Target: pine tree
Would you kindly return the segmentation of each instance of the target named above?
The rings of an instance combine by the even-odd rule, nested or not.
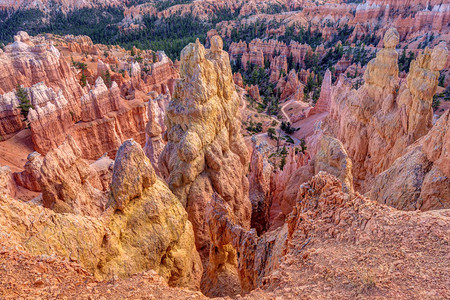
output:
[[[16,89],[16,95],[20,103],[20,105],[16,108],[20,108],[22,116],[24,117],[23,122],[25,122],[27,129],[29,126],[29,122],[27,118],[29,110],[34,108],[34,106],[32,105],[27,91],[19,85],[18,85]]]
[[[108,69],[102,76],[102,78],[106,86],[109,88],[112,86],[112,82],[111,75]]]
[[[85,74],[83,73],[81,77],[80,82],[81,86],[84,87],[87,85],[87,79]]]

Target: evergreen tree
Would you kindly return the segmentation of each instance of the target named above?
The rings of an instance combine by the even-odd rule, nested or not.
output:
[[[18,99],[20,104],[17,108],[19,108],[21,111],[22,116],[24,117],[23,122],[25,122],[27,129],[29,126],[29,122],[27,118],[29,110],[34,108],[34,106],[32,105],[27,91],[19,85],[18,85],[16,89],[16,95]]]
[[[87,85],[87,79],[85,74],[83,72],[80,80],[80,84],[83,88],[84,87]]]
[[[102,76],[102,78],[106,86],[109,88],[112,86],[112,82],[111,75],[108,69]]]

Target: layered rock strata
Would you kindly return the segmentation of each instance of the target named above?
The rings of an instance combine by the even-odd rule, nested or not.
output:
[[[169,93],[165,95],[159,95],[157,98],[149,100],[147,109],[148,115],[148,122],[146,128],[146,141],[145,145],[144,150],[147,156],[150,160],[157,174],[160,174],[158,163],[160,155],[164,148],[166,143],[163,139],[163,134],[166,130],[166,127],[164,123],[164,119],[166,108],[171,98]]]
[[[249,195],[252,205],[251,228],[255,228],[258,234],[265,232],[269,228],[270,222],[269,218],[270,214],[270,208],[272,204],[272,180],[273,166],[269,163],[268,158],[269,149],[267,143],[263,142],[258,145],[257,146],[256,141],[252,141],[253,145],[253,149],[250,162],[250,168],[248,177],[250,186]]]
[[[202,283],[203,292],[212,296],[219,296],[227,293],[223,284],[229,285],[234,277],[237,281],[236,267],[236,251],[230,246],[210,247],[210,239],[205,218],[205,208],[213,195],[220,197],[232,208],[234,219],[244,228],[249,229],[252,209],[248,194],[249,186],[246,175],[248,171],[248,152],[240,130],[239,108],[240,100],[234,85],[228,54],[222,50],[223,44],[221,37],[215,36],[210,39],[212,49],[206,50],[198,41],[185,47],[181,53],[180,79],[176,84],[173,97],[167,108],[165,121],[167,129],[164,134],[167,144],[161,154],[159,163],[160,169],[170,188],[185,207],[194,228],[196,247],[205,257],[209,251],[210,257],[207,274]]]
[[[330,70],[325,71],[325,75],[322,83],[320,95],[318,100],[314,107],[308,112],[308,117],[317,114],[330,111],[331,102],[332,82],[331,74]]]
[[[237,225],[230,214],[230,208],[220,199],[213,198],[208,211],[208,220],[213,242],[218,245],[232,243],[238,252],[240,282],[244,291],[249,291],[256,288],[250,295],[264,297],[262,291],[271,291],[272,295],[301,297],[308,295],[323,295],[324,292],[331,297],[350,297],[362,289],[367,289],[366,294],[379,293],[394,295],[410,296],[420,294],[424,286],[428,286],[426,294],[443,295],[446,278],[444,274],[425,274],[430,265],[438,271],[446,268],[441,256],[448,257],[439,240],[446,240],[449,214],[446,210],[432,213],[402,212],[377,203],[356,193],[348,194],[343,192],[340,180],[325,172],[320,172],[308,182],[298,186],[298,195],[293,211],[290,215],[285,226],[258,237],[253,229],[248,231]],[[410,291],[410,283],[398,277],[399,272],[407,275],[414,284],[414,291]],[[399,263],[398,258],[387,255],[400,251],[407,262]],[[391,264],[397,265],[396,270],[384,269]],[[349,281],[354,283],[350,287],[340,284]],[[302,270],[307,274],[306,278],[297,274]],[[418,254],[427,259],[417,260]],[[417,273],[418,268],[424,270],[425,273]],[[382,278],[374,275],[382,273]],[[353,262],[358,259],[358,266]]]
[[[72,137],[68,136],[67,140],[57,148],[49,152],[44,156],[36,152],[32,153],[29,157],[26,168],[33,178],[32,182],[36,181],[39,185],[39,188],[42,192],[43,206],[51,209],[59,213],[72,213],[98,217],[103,213],[107,199],[106,193],[93,187],[90,182],[90,178],[98,174],[92,173],[88,163],[81,156],[81,151]]]

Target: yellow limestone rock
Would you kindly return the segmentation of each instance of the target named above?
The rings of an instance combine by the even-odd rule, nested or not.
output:
[[[168,130],[164,133],[167,143],[160,157],[159,168],[172,191],[186,208],[190,220],[193,224],[197,249],[206,257],[209,250],[210,262],[206,279],[202,286],[205,293],[212,296],[226,295],[226,286],[238,286],[236,252],[230,245],[220,245],[220,247],[210,247],[210,238],[205,218],[205,209],[214,194],[222,199],[230,206],[237,224],[249,230],[252,206],[249,197],[249,186],[247,176],[249,155],[240,130],[239,107],[240,99],[234,86],[228,53],[222,50],[223,42],[219,36],[213,36],[211,40],[211,49],[207,50],[198,40],[185,47],[181,53],[180,80],[177,81],[172,99],[167,107],[165,123]]]
[[[213,36],[211,40],[211,49],[207,50],[198,41],[185,47],[181,53],[180,79],[176,85],[173,97],[168,106],[165,121],[167,128],[165,135],[168,142],[160,157],[160,169],[170,188],[186,208],[194,227],[197,249],[205,249],[210,241],[204,219],[204,209],[214,193],[218,194],[231,206],[238,223],[248,229],[250,224],[251,206],[248,194],[248,182],[246,175],[248,168],[248,152],[241,134],[238,108],[240,100],[234,86],[228,53],[222,50],[223,42],[219,36]]]
[[[9,246],[18,246],[36,255],[41,254],[62,256],[78,262],[100,279],[107,279],[115,277],[127,277],[133,274],[151,269],[155,270],[172,285],[199,288],[202,271],[199,253],[195,250],[194,236],[191,223],[187,219],[187,214],[182,205],[163,182],[156,177],[150,163],[139,144],[132,140],[128,140],[120,147],[116,157],[110,199],[107,210],[98,218],[67,213],[61,214],[39,206],[25,204],[10,198],[6,193],[0,193],[0,235],[8,235]]]

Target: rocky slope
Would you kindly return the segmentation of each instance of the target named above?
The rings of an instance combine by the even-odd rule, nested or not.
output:
[[[406,149],[406,153],[395,161],[392,166],[377,176],[375,178],[373,186],[367,195],[372,199],[396,208],[404,210],[413,210],[448,209],[450,206],[450,195],[449,150],[450,142],[449,133],[450,123],[449,111],[447,111],[437,122],[428,133]]]
[[[444,269],[449,258],[444,241],[448,230],[448,210],[427,213],[415,212],[402,212],[376,203],[356,193],[350,195],[342,192],[342,186],[338,179],[328,174],[321,172],[309,182],[299,186],[296,205],[285,227],[258,237],[254,230],[247,231],[234,223],[226,204],[217,199],[212,201],[208,215],[208,222],[214,243],[218,245],[232,243],[239,253],[239,273],[241,282],[245,291],[259,286],[259,289],[250,293],[249,297],[266,295],[291,298],[306,297],[370,297],[394,297],[407,298],[419,295],[425,297],[442,297],[445,293],[447,280]],[[398,276],[407,276],[407,282]],[[297,276],[301,272],[306,276]]]

